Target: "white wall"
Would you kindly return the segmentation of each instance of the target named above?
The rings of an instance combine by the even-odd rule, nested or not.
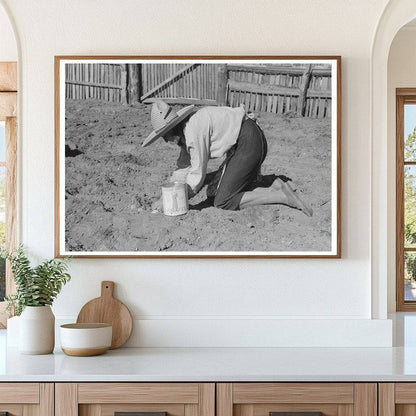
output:
[[[389,215],[388,232],[388,251],[389,255],[388,260],[388,304],[389,312],[395,312],[396,276],[395,252],[396,248],[395,242],[396,238],[395,234],[396,230],[395,223],[396,219],[395,212],[395,197],[396,187],[395,188],[396,165],[396,88],[404,88],[409,87],[416,88],[416,25],[412,26],[404,26],[396,35],[391,45],[388,63],[388,155],[387,163],[388,175],[388,211]]]
[[[37,257],[53,257],[54,157],[54,120],[53,55],[77,54],[82,55],[213,54],[328,55],[341,55],[343,60],[342,189],[342,234],[343,258],[339,260],[291,260],[287,259],[253,260],[209,260],[73,259],[71,270],[73,278],[55,304],[54,310],[59,318],[73,320],[84,302],[99,294],[99,282],[105,279],[114,280],[118,285],[117,295],[129,306],[137,321],[135,336],[130,345],[344,345],[389,345],[391,338],[391,327],[388,321],[371,321],[370,200],[370,58],[372,38],[386,1],[280,0],[192,2],[188,1],[115,0],[40,0],[32,3],[22,0],[0,0],[10,8],[21,39],[22,58],[21,89],[22,148],[21,169],[22,240]]]
[[[4,8],[0,6],[0,61],[18,61],[18,54],[16,41],[11,24],[10,20]]]

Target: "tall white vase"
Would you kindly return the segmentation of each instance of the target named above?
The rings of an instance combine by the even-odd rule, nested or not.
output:
[[[19,324],[20,316],[15,316],[7,319],[7,346],[10,347],[14,347],[18,348],[19,344]]]
[[[23,354],[48,354],[53,352],[54,346],[54,340],[55,318],[50,306],[34,306],[36,307],[27,306],[20,316],[19,323],[19,351]]]

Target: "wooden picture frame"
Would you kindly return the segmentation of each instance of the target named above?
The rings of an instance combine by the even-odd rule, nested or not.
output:
[[[339,258],[341,254],[341,58],[336,56],[73,56],[55,56],[55,256],[60,257],[70,255],[77,257],[198,258]],[[151,205],[172,171],[176,157],[172,145],[159,140],[144,149],[140,146],[153,129],[150,122],[151,105],[162,99],[176,111],[187,105],[195,104],[195,111],[204,106],[245,106],[245,117],[254,118],[266,137],[268,152],[257,180],[248,191],[256,187],[273,192],[286,183],[294,190],[294,194],[314,210],[313,217],[308,217],[297,202],[298,210],[282,204],[250,207],[246,210],[231,211],[213,207],[211,198],[200,196],[206,185],[190,203],[192,210],[180,217],[168,217],[158,212],[152,212]],[[208,170],[223,172],[219,162],[209,161]],[[186,149],[193,153],[187,142]]]

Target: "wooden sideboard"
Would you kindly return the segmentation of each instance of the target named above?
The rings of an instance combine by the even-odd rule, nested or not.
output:
[[[133,382],[119,383],[0,383],[0,416],[159,416],[397,416],[416,416],[416,383],[274,383],[270,382],[262,383],[139,383]]]

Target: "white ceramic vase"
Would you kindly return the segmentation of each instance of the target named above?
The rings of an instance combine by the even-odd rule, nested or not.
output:
[[[28,306],[27,305],[20,316],[19,323],[19,351],[23,354],[48,354],[53,352],[55,339],[54,328],[55,330],[55,318],[50,306]]]
[[[19,343],[19,322],[20,318],[19,316],[15,316],[7,319],[7,346],[10,347],[18,347]]]

